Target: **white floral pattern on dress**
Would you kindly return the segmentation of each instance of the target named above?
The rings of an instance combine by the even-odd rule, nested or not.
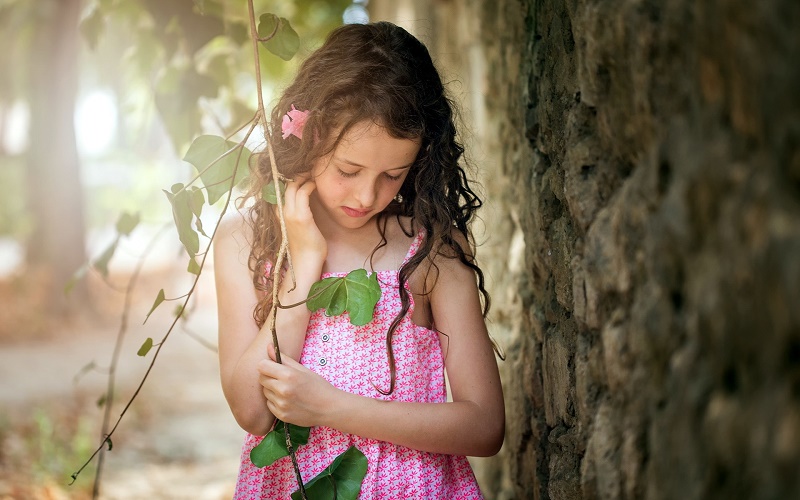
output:
[[[398,270],[377,271],[382,294],[371,323],[358,327],[351,325],[347,314],[328,318],[321,309],[313,313],[310,320],[300,362],[323,377],[338,388],[352,393],[383,400],[414,402],[445,402],[444,364],[438,334],[434,331],[414,324],[411,319],[414,305],[395,331],[392,342],[396,367],[396,389],[387,396],[378,390],[389,390],[390,374],[385,342],[389,326],[401,309]],[[331,464],[335,458],[353,444],[368,458],[368,469],[361,488],[359,499],[481,499],[482,495],[466,457],[423,452],[390,443],[343,433],[329,427],[313,427],[307,444],[298,448],[297,457],[303,480],[307,482]],[[287,499],[298,487],[289,457],[285,457],[262,469],[255,467],[249,459],[250,452],[263,438],[248,434],[243,445],[239,475],[234,500],[271,499]],[[424,233],[420,232],[414,240],[405,258],[404,263],[419,249]],[[347,273],[325,273],[323,277],[343,275]]]

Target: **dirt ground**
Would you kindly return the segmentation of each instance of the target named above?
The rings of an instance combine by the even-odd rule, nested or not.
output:
[[[107,500],[162,499],[220,500],[232,497],[243,433],[232,418],[221,391],[216,353],[204,344],[216,345],[216,320],[213,291],[213,277],[210,272],[202,278],[195,309],[187,323],[188,331],[177,327],[167,340],[145,385],[112,438],[113,449],[106,454],[100,497]],[[100,443],[102,409],[96,404],[106,389],[108,370],[119,325],[111,313],[122,304],[121,297],[109,301],[98,320],[83,319],[51,328],[46,335],[0,337],[0,499],[81,499],[90,497],[94,465],[83,472],[74,486],[67,486],[72,475]],[[170,272],[153,278],[139,290],[117,370],[117,391],[111,419],[115,420],[144,374],[156,349],[143,358],[135,354],[147,336],[159,342],[168,328],[176,302],[163,304],[143,327],[142,322],[160,287],[167,288],[167,297],[181,295],[188,290],[185,273]],[[110,292],[94,285],[91,294],[99,301]],[[6,301],[0,296],[0,307],[19,307]],[[96,368],[82,370],[93,362]]]

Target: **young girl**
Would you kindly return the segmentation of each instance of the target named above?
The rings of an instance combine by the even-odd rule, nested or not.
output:
[[[259,199],[262,187],[272,179],[268,158],[256,167],[252,206],[246,215],[235,214],[224,221],[214,245],[219,314],[219,354],[223,390],[236,420],[247,433],[235,499],[286,498],[298,488],[289,456],[259,470],[248,456],[277,419],[312,428],[308,444],[298,447],[297,458],[306,483],[353,444],[369,459],[359,498],[478,498],[482,497],[465,456],[491,456],[499,450],[504,436],[504,404],[493,346],[483,321],[489,300],[476,262],[469,224],[481,202],[468,185],[464,170],[458,165],[464,148],[456,141],[451,105],[425,46],[401,28],[384,22],[340,27],[303,63],[293,84],[287,88],[271,115],[272,142],[279,171],[287,180],[284,211],[295,281],[287,271],[278,292],[281,306],[304,301],[314,281],[362,268],[377,274],[382,293],[371,323],[356,328],[346,315],[327,317],[322,310],[310,313],[305,305],[278,309],[276,327],[283,364],[275,363],[275,352],[265,319],[271,307],[272,267],[281,239],[276,207]],[[453,401],[446,402],[445,369]]]

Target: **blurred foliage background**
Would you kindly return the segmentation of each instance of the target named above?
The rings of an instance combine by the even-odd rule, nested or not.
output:
[[[0,498],[80,498],[91,490],[92,469],[88,469],[75,488],[61,491],[94,444],[99,427],[99,387],[65,390],[53,384],[67,384],[95,354],[106,357],[123,300],[92,272],[67,296],[63,289],[75,273],[113,240],[115,223],[122,212],[139,213],[142,220],[125,248],[111,262],[112,285],[122,286],[150,238],[172,220],[171,207],[162,190],[193,177],[193,167],[181,160],[193,138],[203,133],[227,136],[252,119],[256,105],[256,87],[247,2],[233,0],[0,0],[0,163],[0,345],[5,346],[0,358],[13,375],[0,383]],[[299,53],[288,62],[260,48],[263,89],[267,108],[303,58],[321,43],[327,32],[346,21],[366,20],[365,0],[254,0],[256,17],[267,12],[288,19],[300,38]],[[140,300],[152,304],[152,285],[177,289],[186,283],[185,262],[175,229],[168,229],[171,238],[148,259],[151,269],[143,284]],[[35,348],[43,358],[37,369],[13,372],[29,349],[20,345],[40,341]],[[70,337],[96,331],[92,347],[78,346]],[[205,320],[198,332],[213,339],[215,324]],[[215,365],[212,352],[201,359],[204,367]],[[211,391],[219,389],[214,370],[210,370]],[[173,390],[163,401],[180,400],[180,393]],[[50,347],[57,352],[46,361]],[[135,348],[124,356],[135,358]]]
[[[108,236],[104,234],[122,211],[140,212],[146,225],[169,221],[169,209],[161,189],[188,177],[191,167],[180,160],[192,139],[200,133],[230,134],[253,116],[256,100],[253,58],[246,2],[227,0],[0,0],[0,64],[0,187],[0,276],[7,278],[27,274],[45,280],[50,312],[67,312],[73,307],[61,297],[62,286]],[[260,53],[266,103],[307,53],[315,48],[332,28],[342,23],[345,12],[364,3],[345,0],[255,0],[256,15],[269,12],[288,19],[302,40],[298,56],[287,62],[262,49]],[[76,289],[77,301],[86,290]]]

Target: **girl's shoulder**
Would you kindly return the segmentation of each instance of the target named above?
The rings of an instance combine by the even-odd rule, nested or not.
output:
[[[246,209],[240,208],[235,208],[228,212],[222,217],[214,234],[214,250],[216,255],[221,256],[233,256],[240,257],[243,252],[245,257],[248,257],[253,240],[253,233],[252,226],[249,221],[249,216]]]

